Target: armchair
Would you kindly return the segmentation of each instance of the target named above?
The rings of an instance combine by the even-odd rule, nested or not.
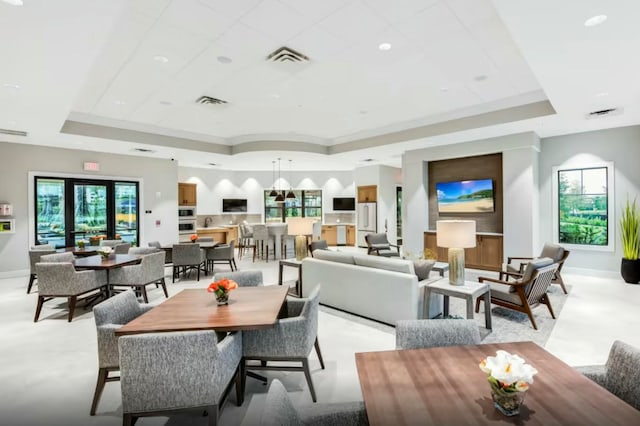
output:
[[[115,331],[122,326],[153,308],[153,306],[139,304],[132,290],[127,290],[96,305],[93,309],[97,333],[98,355],[98,378],[90,411],[90,415],[94,415],[106,382],[119,381],[119,376],[110,377],[108,372],[119,371],[119,356],[117,338]]]
[[[287,317],[279,320],[273,328],[243,332],[243,361],[241,365],[243,388],[248,370],[265,370],[302,371],[305,375],[313,402],[317,401],[310,374],[308,356],[315,346],[322,370],[325,368],[317,337],[319,294],[319,286],[314,290],[307,299],[287,300]],[[300,362],[303,366],[269,366],[267,361],[281,361]],[[249,365],[247,361],[260,361],[261,365]]]
[[[374,254],[380,256],[389,257],[393,257],[400,256],[399,249],[397,245],[390,244],[385,233],[370,233],[365,235],[365,240],[368,247],[367,254]],[[395,248],[395,251],[391,250],[391,246]]]
[[[546,243],[543,248],[540,254],[537,258],[542,258],[547,257],[552,259],[554,263],[559,264],[552,280],[552,284],[559,284],[566,295],[567,292],[561,273],[564,263],[569,256],[570,252],[559,245]],[[523,273],[528,261],[533,260],[533,257],[508,257],[506,267],[507,272],[523,274]]]
[[[32,286],[34,282],[37,278],[36,268],[36,264],[41,261],[41,257],[47,255],[55,253],[55,249],[49,245],[42,245],[33,247],[29,252],[30,266],[30,276],[27,291],[28,295],[30,293]]]
[[[120,359],[123,422],[123,426],[132,426],[139,417],[156,416],[165,416],[171,412],[193,408],[203,409],[208,412],[210,426],[216,425],[220,411],[235,381],[237,401],[239,406],[242,402],[242,393],[238,366],[242,358],[242,333],[229,334],[219,342],[214,331],[206,331],[157,333],[123,336],[118,339]]]
[[[413,349],[462,345],[475,345],[480,343],[480,336],[478,327],[473,320],[450,319],[428,319],[424,320],[406,320],[398,321],[396,325],[396,349]]]
[[[213,279],[216,281],[225,278],[233,280],[241,287],[246,287],[263,286],[263,276],[262,271],[238,271],[234,272],[220,272],[215,274]]]
[[[203,271],[206,277],[207,274],[205,251],[200,248],[199,244],[195,243],[187,243],[183,244],[174,244],[172,251],[173,273],[173,282],[175,282],[176,275],[179,275],[180,267],[182,267],[183,274],[185,274],[193,269],[197,269],[197,280],[199,281],[201,271]]]
[[[142,259],[140,263],[136,265],[125,266],[111,271],[110,280],[110,284],[111,288],[122,286],[132,287],[136,292],[136,294],[141,294],[145,303],[148,303],[148,298],[146,286],[150,284],[161,285],[165,295],[168,299],[168,296],[164,275],[164,267],[165,255],[163,251],[159,251],[149,252],[150,248],[134,248],[129,250],[129,253],[135,255],[142,255]]]
[[[531,308],[537,306],[541,303],[546,305],[553,319],[555,319],[555,317],[550,301],[546,293],[557,268],[557,264],[553,263],[553,260],[549,258],[535,259],[528,263],[522,275],[505,272],[500,272],[499,279],[484,277],[477,278],[481,282],[490,282],[491,303],[527,314],[532,324],[533,328],[537,330],[537,326],[535,322]],[[479,312],[480,298],[476,298],[476,313]],[[517,279],[514,281],[505,281],[506,276],[512,276]]]
[[[206,251],[207,266],[212,272],[214,267],[215,263],[228,263],[231,271],[238,270],[235,261],[235,240],[231,240],[230,244],[221,244],[216,246],[212,248],[208,248]]]

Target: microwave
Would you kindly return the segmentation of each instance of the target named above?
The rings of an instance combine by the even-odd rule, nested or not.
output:
[[[195,219],[196,217],[196,208],[194,207],[180,207],[179,206],[178,211],[179,220],[182,219]]]
[[[187,233],[191,234],[196,232],[196,220],[179,220],[178,225],[178,231],[182,234]]]

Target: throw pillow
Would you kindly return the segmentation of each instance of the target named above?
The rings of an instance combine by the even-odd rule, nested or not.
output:
[[[421,281],[429,278],[429,275],[431,270],[435,264],[435,260],[426,260],[414,260],[414,267],[415,273],[419,281]]]

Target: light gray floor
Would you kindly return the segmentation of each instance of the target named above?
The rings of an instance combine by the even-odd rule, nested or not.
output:
[[[27,276],[0,280],[0,425],[121,425],[121,403],[118,383],[107,383],[96,417],[90,417],[88,413],[95,384],[97,365],[95,328],[92,313],[81,309],[71,324],[66,321],[66,303],[61,299],[46,303],[39,323],[32,323],[37,294],[26,295]],[[620,279],[597,278],[565,274],[565,279],[573,287],[545,348],[571,365],[604,363],[613,340],[620,339],[640,347],[640,333],[637,333],[640,286],[626,284]],[[311,354],[311,368],[319,402],[332,402],[362,399],[353,355],[357,352],[394,349],[395,339],[392,328],[361,320],[353,321],[343,315],[335,315],[325,308],[319,315],[319,338],[327,368],[321,370],[315,354]],[[254,424],[259,417],[266,388],[256,381],[249,379],[247,397],[242,407],[236,407],[232,396],[220,419],[222,425]],[[295,402],[301,404],[312,403],[302,373],[268,373],[269,378],[281,378]],[[266,284],[277,283],[277,262],[253,262],[245,257],[238,264],[241,270],[258,269],[263,270]],[[205,419],[196,414],[186,417],[140,419],[139,425],[207,424]],[[168,284],[170,296],[185,288],[205,288],[211,280],[206,278],[197,283],[193,280]],[[161,303],[164,299],[160,290],[150,290],[151,303]],[[291,268],[285,268],[286,279],[294,279],[296,271]],[[217,265],[219,270],[227,269]]]

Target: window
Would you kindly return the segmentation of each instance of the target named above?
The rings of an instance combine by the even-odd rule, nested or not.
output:
[[[292,190],[296,197],[295,199],[285,199],[285,203],[275,203],[274,198],[269,196],[270,190],[264,190],[265,210],[265,223],[280,223],[285,222],[287,217],[310,217],[321,221],[322,217],[322,190]]]
[[[556,210],[556,241],[561,244],[577,246],[578,248],[613,249],[613,234],[609,218],[612,217],[610,194],[612,194],[612,167],[606,165],[577,168],[554,168],[554,186]]]

